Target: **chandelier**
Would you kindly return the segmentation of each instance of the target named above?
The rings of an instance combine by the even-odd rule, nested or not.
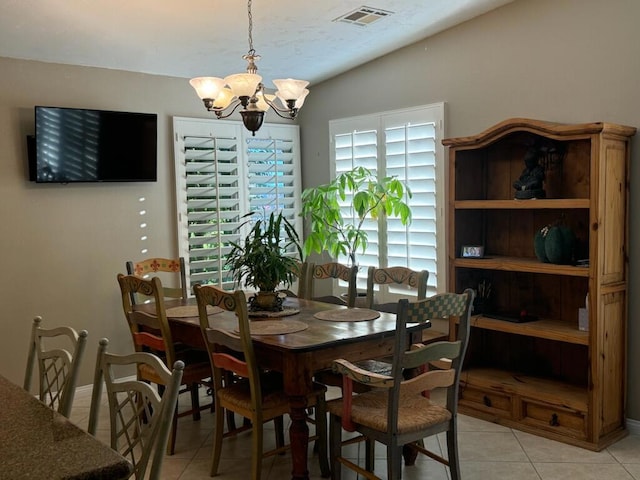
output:
[[[276,114],[283,118],[294,119],[302,106],[309,90],[305,88],[310,82],[291,78],[272,80],[277,90],[275,95],[267,94],[261,76],[257,74],[257,67],[255,62],[261,58],[255,51],[253,47],[252,29],[253,25],[251,8],[252,0],[248,0],[248,36],[249,50],[242,58],[246,60],[248,64],[245,73],[232,74],[224,78],[212,77],[199,77],[191,79],[189,83],[193,86],[208,111],[213,111],[218,118],[226,118],[235,112],[238,107],[242,106],[240,113],[245,127],[255,136],[255,132],[261,127],[265,112],[271,107]]]

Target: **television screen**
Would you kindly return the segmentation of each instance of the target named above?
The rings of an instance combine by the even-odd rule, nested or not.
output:
[[[157,115],[153,114],[53,107],[35,106],[35,163],[35,172],[30,171],[30,177],[40,183],[106,182],[147,181],[157,181]]]

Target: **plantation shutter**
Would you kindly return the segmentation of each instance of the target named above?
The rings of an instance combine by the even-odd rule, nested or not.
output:
[[[405,200],[412,209],[412,223],[408,226],[403,226],[399,218],[383,218],[378,221],[366,220],[363,228],[368,232],[368,246],[365,254],[357,252],[357,262],[360,267],[358,277],[358,288],[363,289],[366,285],[367,267],[406,266],[415,270],[425,270],[429,271],[428,294],[433,294],[444,288],[445,247],[444,206],[445,184],[444,151],[441,145],[443,118],[443,103],[429,106],[334,121],[330,122],[333,162],[336,176],[357,166],[364,166],[380,176],[396,176],[411,188],[412,197]],[[393,301],[405,290],[400,286],[381,286],[378,295],[378,301]],[[345,217],[355,221],[354,215],[345,208]],[[347,263],[347,257],[340,257],[338,261]],[[345,205],[350,204],[350,199],[346,199]]]
[[[364,122],[361,131],[355,130],[334,135],[335,172],[336,176],[359,166],[367,168],[375,174],[378,169],[378,148],[377,131],[374,124],[370,122]],[[358,272],[357,284],[359,289],[366,289],[367,266],[378,265],[379,246],[378,233],[378,224],[374,220],[366,219],[363,224],[362,230],[368,233],[368,244],[365,253],[360,248],[356,253],[356,262],[361,267]],[[354,195],[347,195],[344,201],[340,201],[343,219],[354,224],[359,221],[356,214],[350,206]],[[345,264],[349,263],[347,256],[339,256],[338,261]]]
[[[187,282],[191,288],[196,284],[213,284],[228,290],[235,288],[231,272],[225,268],[226,256],[231,248],[231,242],[241,243],[251,225],[240,228],[247,219],[242,217],[249,212],[267,216],[273,211],[283,210],[297,231],[301,233],[301,224],[297,217],[300,196],[298,127],[289,125],[273,126],[265,124],[254,138],[245,131],[240,122],[175,117],[174,122],[174,142],[176,166],[176,193],[178,220],[178,243],[180,255],[184,257],[187,264]]]
[[[286,125],[264,125],[254,136],[247,136],[246,141],[246,147],[248,166],[248,190],[250,210],[259,214],[265,218],[272,212],[282,211],[284,216],[295,228],[297,232],[302,232],[302,221],[299,216],[300,208],[300,169],[298,128]]]
[[[435,120],[425,121],[424,114],[414,111],[401,114],[390,114],[383,117],[385,150],[385,171],[387,176],[396,176],[410,188],[413,197],[405,199],[412,211],[412,223],[405,227],[398,218],[388,217],[386,221],[386,260],[388,266],[405,266],[415,270],[425,270],[429,271],[428,290],[431,294],[436,293],[438,282],[437,235],[436,152],[437,130]],[[389,287],[389,293],[403,293],[403,287],[393,285]]]

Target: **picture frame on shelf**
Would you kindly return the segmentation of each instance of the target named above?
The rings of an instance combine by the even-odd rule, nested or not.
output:
[[[461,258],[480,258],[484,257],[484,246],[480,245],[463,245],[461,248]]]

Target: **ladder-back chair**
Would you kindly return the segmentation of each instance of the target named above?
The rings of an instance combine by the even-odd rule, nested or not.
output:
[[[132,476],[137,480],[160,480],[162,463],[171,430],[172,420],[175,416],[176,404],[185,364],[181,361],[176,361],[171,372],[162,360],[153,354],[140,352],[128,355],[116,355],[107,353],[108,339],[101,339],[98,350],[89,418],[88,432],[95,436],[98,422],[102,394],[103,382],[106,388],[109,409],[110,429],[110,446],[131,462],[133,466]],[[120,367],[130,366],[153,373],[165,387],[162,396],[146,382],[139,380],[121,379],[115,378],[112,366]]]
[[[208,349],[214,376],[214,386],[216,409],[216,416],[213,445],[211,476],[217,475],[221,456],[225,411],[231,411],[251,420],[252,434],[251,479],[260,480],[263,458],[282,452],[286,446],[263,452],[263,424],[271,420],[276,420],[289,412],[289,400],[283,389],[282,381],[264,381],[255,354],[251,334],[245,294],[241,291],[227,292],[212,286],[195,285],[194,290],[198,305],[202,334]],[[319,459],[323,477],[329,476],[329,468],[327,458],[325,393],[326,388],[316,383],[314,390],[307,399],[308,405],[316,408],[316,431],[320,439],[319,450]],[[206,310],[208,305],[221,308],[234,313],[238,321],[237,331],[229,331],[215,328],[210,325]]]
[[[33,321],[23,388],[28,391],[31,387],[34,365],[38,365],[39,396],[40,400],[66,417],[70,415],[74,397],[79,369],[88,335],[86,329],[79,332],[67,326],[47,329],[41,327],[42,317],[36,316]]]
[[[163,296],[166,298],[182,298],[186,299],[188,296],[188,289],[186,283],[186,270],[185,261],[183,257],[175,259],[155,257],[137,261],[126,261],[126,269],[128,275],[135,275],[142,278],[147,278],[150,276],[157,276],[162,273],[168,274],[163,283]],[[133,294],[132,301],[133,304],[140,303],[152,299],[141,294]],[[167,286],[169,280],[173,280],[172,286]],[[171,274],[177,274],[179,284],[175,280],[176,275]],[[170,276],[174,278],[166,278]]]
[[[206,351],[201,349],[196,349],[174,342],[165,309],[162,284],[158,276],[147,280],[134,275],[126,275],[118,274],[117,278],[120,286],[123,309],[131,334],[134,347],[137,352],[150,352],[163,359],[167,367],[174,364],[178,360],[182,360],[185,366],[182,378],[182,384],[188,387],[179,393],[190,392],[191,396],[191,409],[177,414],[174,418],[167,448],[168,454],[173,454],[175,450],[177,423],[177,418],[188,415],[192,415],[195,421],[200,420],[200,411],[212,405],[199,406],[199,384],[209,385],[212,374]],[[131,301],[132,294],[142,294],[154,299],[155,314],[136,310]],[[161,389],[165,386],[161,379],[143,365],[137,371],[138,379],[158,384]]]
[[[470,326],[470,308],[475,294],[469,288],[462,294],[447,293],[434,296],[422,301],[410,302],[405,299],[399,301],[396,334],[391,375],[376,374],[362,369],[343,359],[334,360],[333,369],[344,377],[342,398],[330,401],[327,406],[330,413],[330,453],[333,480],[340,480],[343,465],[370,479],[379,478],[373,473],[374,461],[373,454],[375,441],[384,444],[387,450],[387,479],[401,479],[401,462],[403,445],[409,445],[418,452],[449,466],[452,480],[460,480],[460,471],[457,446],[457,409],[459,377],[468,342]],[[425,322],[434,318],[458,317],[459,325],[456,340],[414,345],[407,349],[406,343],[406,323]],[[364,469],[342,454],[342,429],[360,434],[359,440],[366,440]],[[422,444],[422,439],[446,431],[448,459],[425,449]],[[440,405],[431,401],[424,393],[435,388],[446,388],[446,405]],[[363,383],[372,388],[369,392],[353,395],[352,382]],[[412,370],[418,373],[406,380],[403,375],[404,370]]]

